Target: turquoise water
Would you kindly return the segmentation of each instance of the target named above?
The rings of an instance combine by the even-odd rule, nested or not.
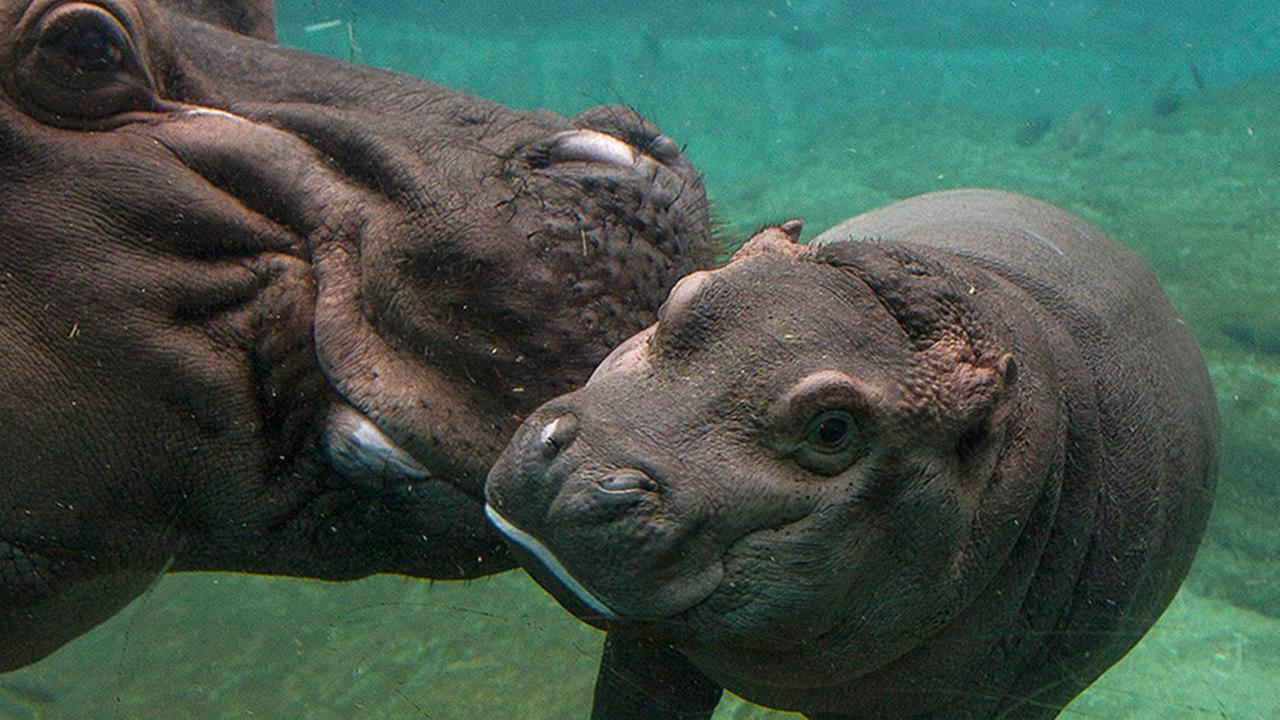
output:
[[[923,191],[983,185],[1030,194],[1066,207],[1095,223],[1149,261],[1205,351],[1222,408],[1223,452],[1219,499],[1201,553],[1181,594],[1144,642],[1067,710],[1064,718],[1280,718],[1280,252],[1280,5],[1273,0],[894,2],[558,2],[438,1],[369,3],[293,0],[277,4],[282,43],[406,72],[511,105],[570,113],[607,101],[636,107],[678,141],[704,173],[727,242],[767,222],[804,217],[809,238],[847,216]],[[224,574],[171,576],[115,619],[29,669],[0,678],[0,718],[585,718],[602,636],[572,620],[519,572],[467,584],[432,584],[393,577],[338,585]],[[731,700],[723,703],[716,718],[781,717]]]

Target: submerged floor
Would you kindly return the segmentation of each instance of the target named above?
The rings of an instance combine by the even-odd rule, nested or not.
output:
[[[0,718],[205,720],[215,718],[405,719],[524,718],[528,720],[586,718],[602,636],[572,620],[520,573],[462,586],[383,578],[343,585],[226,575],[174,576],[109,624],[33,668],[0,679]],[[1067,710],[1065,719],[1272,719],[1280,705],[1280,621],[1185,590],[1142,644]],[[716,720],[787,717],[731,700],[721,704]]]
[[[1219,396],[1224,427],[1221,493],[1208,536],[1187,585],[1147,639],[1067,710],[1065,718],[1280,718],[1280,482],[1280,172],[1280,69],[1255,66],[1259,57],[1275,55],[1280,18],[1261,15],[1203,29],[1174,18],[1161,36],[1181,45],[1126,54],[1121,29],[1137,21],[1101,1],[1081,13],[985,35],[981,44],[911,42],[892,33],[892,18],[867,19],[867,41],[845,43],[822,22],[822,2],[808,15],[786,16],[790,3],[726,3],[739,15],[760,20],[749,32],[691,17],[674,30],[632,17],[608,25],[491,27],[495,19],[478,11],[454,28],[373,15],[354,18],[338,3],[293,2],[280,23],[284,41],[424,75],[506,103],[574,112],[600,102],[624,102],[653,117],[682,144],[704,172],[727,237],[740,237],[762,223],[803,216],[809,237],[849,215],[928,190],[967,186],[996,187],[1035,195],[1082,214],[1148,260],[1205,350]],[[387,577],[341,585],[232,575],[172,576],[112,621],[30,669],[0,677],[0,718],[585,718],[602,637],[564,614],[520,572],[480,582],[447,586]],[[730,699],[715,715],[720,719],[782,717]],[[333,18],[341,23],[307,32],[308,24]],[[1022,3],[1046,12],[1054,3]]]

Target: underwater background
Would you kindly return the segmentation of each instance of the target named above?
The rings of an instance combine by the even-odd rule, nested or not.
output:
[[[846,217],[925,191],[970,186],[1001,188],[1051,201],[1095,223],[1148,261],[1205,351],[1223,415],[1223,448],[1218,499],[1205,541],[1184,588],[1147,638],[1064,712],[1063,718],[1280,718],[1280,2],[1272,0],[720,0],[713,2],[544,0],[285,0],[276,3],[282,44],[405,72],[519,108],[545,107],[570,115],[595,104],[619,103],[638,109],[678,142],[704,174],[727,247],[764,223],[802,217],[809,238]],[[0,719],[239,718],[586,719],[603,635],[577,623],[519,571],[472,583],[433,583],[388,576],[343,584],[225,574],[171,575],[115,618],[32,667],[0,677]],[[788,718],[727,697],[715,718]]]

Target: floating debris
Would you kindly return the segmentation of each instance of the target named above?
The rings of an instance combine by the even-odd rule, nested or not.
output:
[[[306,25],[303,29],[304,33],[314,33],[336,28],[344,24],[342,20],[337,19],[319,22]]]
[[[1091,101],[1082,104],[1074,110],[1060,123],[1057,135],[1059,148],[1070,153],[1074,157],[1087,157],[1100,152],[1111,120],[1111,111],[1103,102]]]
[[[1200,71],[1195,63],[1189,59],[1188,62],[1189,69],[1194,83],[1197,89],[1204,92],[1207,89],[1206,84]]]
[[[1027,147],[1034,145],[1048,132],[1051,126],[1051,118],[1047,115],[1039,115],[1023,120],[1019,125],[1014,135],[1015,142],[1020,146]]]
[[[1182,97],[1176,92],[1166,87],[1160,89],[1153,99],[1152,106],[1152,111],[1158,116],[1167,117],[1177,113],[1182,107]]]

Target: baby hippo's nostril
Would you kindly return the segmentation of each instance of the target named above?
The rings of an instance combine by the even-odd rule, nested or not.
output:
[[[611,493],[624,493],[644,491],[652,492],[657,490],[657,484],[646,474],[639,470],[628,469],[615,472],[597,479],[596,483],[603,491]]]
[[[572,413],[566,413],[555,418],[545,425],[539,435],[539,439],[542,456],[548,460],[554,457],[577,437],[578,431],[578,420]]]

